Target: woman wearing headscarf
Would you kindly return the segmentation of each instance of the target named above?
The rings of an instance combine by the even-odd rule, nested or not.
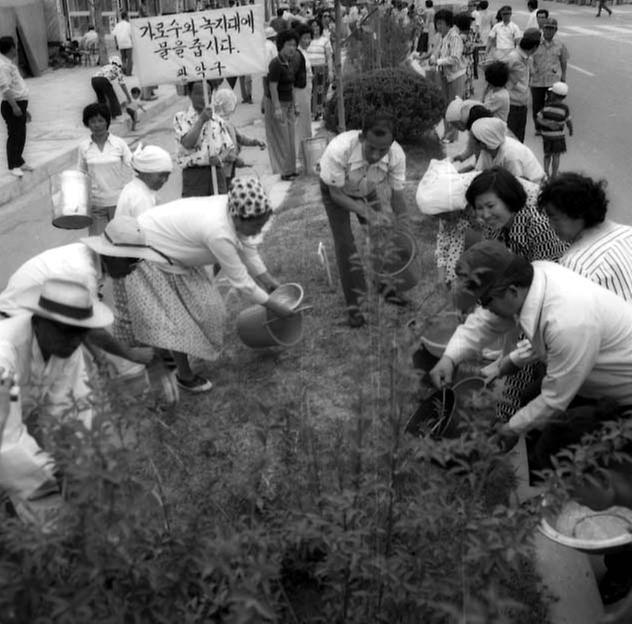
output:
[[[122,114],[120,103],[113,86],[113,81],[117,81],[126,97],[128,102],[132,101],[131,97],[124,80],[124,76],[122,68],[122,62],[119,56],[113,56],[109,58],[109,63],[98,69],[91,79],[91,84],[96,95],[99,103],[107,105],[112,119],[114,119]]]
[[[115,217],[128,216],[136,218],[149,209],[153,208],[157,203],[157,191],[161,189],[167,181],[173,169],[173,162],[168,152],[160,147],[151,145],[145,147],[140,144],[132,156],[131,166],[137,176],[123,188],[117,202]]]
[[[632,227],[616,223],[606,218],[608,203],[605,180],[595,181],[588,177],[574,172],[561,174],[544,185],[539,196],[539,207],[547,216],[552,227],[560,238],[571,245],[560,260],[561,264],[614,292],[627,301],[632,303]]]
[[[142,214],[137,221],[147,240],[147,244],[169,258],[171,264],[143,263],[126,283],[126,288],[133,335],[136,342],[171,351],[177,367],[177,380],[180,387],[194,393],[209,391],[213,386],[209,380],[192,372],[188,357],[192,356],[211,361],[217,359],[221,353],[225,312],[224,305],[213,278],[204,270],[205,266],[218,264],[231,285],[254,303],[262,304],[279,317],[292,314],[290,307],[270,299],[268,294],[280,285],[269,273],[258,252],[257,246],[252,237],[258,235],[272,214],[272,207],[260,182],[253,178],[235,178],[227,195],[185,198],[161,205]]]
[[[482,118],[475,121],[471,127],[471,133],[475,141],[476,146],[480,152],[476,163],[476,169],[480,171],[496,166],[503,167],[515,176],[529,180],[536,183],[540,183],[545,175],[544,169],[533,153],[527,146],[515,139],[506,135],[507,129],[507,123],[497,118]]]

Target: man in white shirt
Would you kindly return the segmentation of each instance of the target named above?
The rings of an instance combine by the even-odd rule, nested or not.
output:
[[[329,143],[320,161],[320,178],[321,194],[331,227],[337,261],[351,327],[361,327],[366,322],[358,307],[359,295],[366,290],[362,267],[355,258],[357,251],[351,227],[351,213],[355,213],[360,223],[374,222],[382,218],[380,214],[383,204],[390,200],[391,207],[396,216],[404,216],[407,211],[404,193],[406,162],[404,151],[394,139],[394,120],[389,114],[378,113],[365,119],[362,130],[352,130],[338,135]],[[393,294],[389,301],[396,304],[402,300]]]
[[[27,165],[22,156],[26,140],[26,125],[31,119],[31,115],[27,110],[29,92],[16,64],[17,56],[17,49],[13,37],[0,37],[0,92],[2,99],[0,110],[1,114],[7,125],[7,160],[9,172],[16,177],[23,177],[25,171],[32,171],[32,167]]]
[[[117,49],[119,50],[123,65],[123,73],[127,76],[132,75],[133,62],[132,57],[132,50],[131,25],[129,22],[127,12],[123,11],[121,14],[121,20],[117,23],[112,31]]]
[[[90,379],[82,344],[90,329],[104,328],[112,323],[113,315],[107,307],[91,296],[87,288],[81,283],[54,278],[32,289],[25,298],[25,308],[30,312],[0,321],[0,371],[3,378],[9,378],[14,387],[14,400],[0,402],[0,422],[5,422],[0,448],[0,488],[7,491],[15,502],[26,501],[49,483],[54,483],[54,466],[51,456],[42,450],[27,428],[36,433],[45,422],[59,422],[63,419],[76,418],[89,427],[92,420]]]
[[[522,34],[518,26],[511,20],[512,16],[512,10],[510,6],[503,6],[500,10],[502,21],[495,24],[492,28],[488,36],[486,53],[488,57],[490,56],[495,60],[504,60],[507,55],[514,49]]]
[[[519,365],[537,358],[546,364],[546,372],[538,395],[515,413],[504,428],[504,433],[513,436],[543,427],[556,415],[566,410],[575,398],[594,399],[606,398],[621,406],[632,406],[632,307],[615,294],[564,267],[548,261],[529,262],[495,241],[484,241],[469,248],[460,258],[457,273],[467,289],[476,296],[480,305],[454,333],[442,357],[430,374],[435,384],[440,387],[451,382],[456,365],[491,345],[500,337],[519,326],[531,344],[531,355],[523,361],[513,360]]]

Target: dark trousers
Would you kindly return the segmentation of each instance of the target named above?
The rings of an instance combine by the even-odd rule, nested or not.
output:
[[[131,76],[133,67],[132,48],[127,48],[125,49],[120,49],[123,73],[127,76]]]
[[[540,112],[544,106],[548,89],[548,87],[531,87],[532,109],[532,115],[535,126],[538,112]]]
[[[119,117],[122,113],[119,101],[112,85],[108,79],[104,77],[93,77],[91,80],[91,84],[97,97],[98,102],[107,105],[113,118]]]
[[[211,170],[210,166],[196,166],[184,168],[182,172],[182,197],[193,197],[210,196],[216,194],[222,194],[227,193],[225,177],[221,167],[216,167],[217,176],[218,190],[213,187]]]
[[[322,198],[331,228],[340,279],[346,303],[349,308],[358,308],[358,298],[366,291],[366,285],[362,265],[359,259],[351,227],[351,215],[349,211],[336,205],[332,199],[328,186],[321,182],[320,186]],[[358,220],[363,224],[365,220],[358,216]]]
[[[510,107],[507,122],[508,127],[520,142],[524,142],[527,119],[527,106],[519,106],[511,104]]]
[[[16,116],[8,102],[2,101],[0,109],[1,114],[7,125],[7,137],[6,148],[8,168],[13,169],[21,167],[24,163],[22,156],[26,140],[26,129],[28,100],[17,100],[17,104],[22,112],[22,116]]]

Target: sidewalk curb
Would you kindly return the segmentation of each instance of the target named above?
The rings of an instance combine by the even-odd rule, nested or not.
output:
[[[49,179],[55,174],[65,169],[74,167],[77,160],[78,143],[72,147],[56,154],[47,162],[37,167],[37,169],[23,178],[10,180],[6,183],[0,183],[0,211],[11,202],[24,197],[41,188],[42,184],[48,184]],[[149,112],[156,116],[171,106],[181,98],[177,93],[173,93],[157,100],[151,107],[147,107]],[[123,137],[132,149],[147,133],[127,137]],[[146,130],[151,131],[150,125]]]

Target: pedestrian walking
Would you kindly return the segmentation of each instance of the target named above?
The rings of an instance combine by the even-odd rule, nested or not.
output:
[[[557,82],[566,82],[566,74],[569,55],[566,45],[561,41],[557,35],[558,24],[556,19],[548,18],[542,24],[542,38],[538,47],[532,57],[529,82],[531,92],[532,108],[532,113],[534,125],[538,114],[543,107],[550,87]]]
[[[191,104],[187,111],[177,112],[174,117],[174,127],[177,144],[176,162],[182,169],[182,197],[207,196],[226,193],[227,187],[221,164],[228,153],[234,146],[229,134],[223,130],[221,124],[215,119],[210,105],[206,106],[202,81],[188,83],[186,88]],[[210,82],[208,86],[209,94],[212,89]]]
[[[90,194],[92,223],[89,229],[90,236],[103,233],[108,222],[113,218],[120,192],[131,177],[131,168],[132,154],[125,141],[109,132],[111,117],[108,107],[98,102],[85,107],[83,111],[83,124],[91,131],[91,136],[79,144],[77,168],[90,177]]]
[[[122,114],[120,103],[113,86],[112,81],[117,81],[125,95],[129,103],[132,99],[124,80],[121,57],[113,56],[109,58],[109,63],[99,69],[93,76],[91,80],[91,84],[99,102],[108,106],[111,118],[115,119]]]
[[[121,20],[115,26],[111,33],[114,37],[115,44],[121,55],[123,72],[127,76],[131,76],[133,67],[132,50],[133,45],[131,35],[131,25],[128,18],[128,13],[124,11],[121,14]]]
[[[607,5],[607,0],[598,0],[598,11],[596,15],[596,17],[600,17],[602,9],[607,11],[610,17],[612,15],[612,11]]]
[[[509,71],[509,76],[507,87],[510,97],[510,108],[506,124],[520,142],[524,142],[527,118],[527,109],[529,97],[529,60],[536,51],[540,43],[541,35],[538,29],[528,29],[523,35],[516,49],[512,50],[505,58]]]
[[[295,134],[296,110],[294,99],[294,91],[295,71],[294,58],[297,53],[298,36],[294,30],[286,30],[278,34],[276,39],[278,54],[270,63],[267,76],[264,80],[264,101],[266,134],[272,171],[281,174],[282,180],[291,180],[297,177],[296,166]]]
[[[500,8],[499,13],[501,20],[494,25],[490,32],[487,40],[486,57],[498,60],[504,60],[511,51],[515,49],[517,41],[522,37],[522,33],[520,29],[512,20],[512,8],[507,5]]]
[[[429,60],[430,65],[438,67],[442,89],[447,103],[452,102],[456,97],[463,98],[466,80],[466,70],[467,62],[464,56],[464,45],[459,29],[454,23],[454,17],[452,11],[445,9],[440,9],[435,15],[434,21],[436,31],[441,35],[441,41],[438,52],[432,54]],[[458,135],[458,130],[444,118],[444,135],[441,142],[448,143],[454,142]]]
[[[312,137],[312,114],[311,110],[312,100],[312,82],[313,74],[310,62],[308,56],[308,49],[312,39],[312,32],[308,25],[299,25],[296,32],[299,36],[299,44],[297,58],[299,62],[294,87],[294,93],[295,101],[298,112],[296,123],[296,131],[295,135],[296,143],[296,148],[299,155],[302,159],[302,152],[301,147],[304,140]]]
[[[557,82],[549,90],[549,94],[546,103],[539,113],[536,121],[543,140],[544,162],[544,170],[549,178],[555,178],[559,169],[560,155],[566,152],[565,127],[569,129],[569,136],[573,135],[573,126],[569,108],[564,101],[568,93],[568,86],[563,82]]]
[[[16,64],[17,50],[14,38],[8,37],[0,37],[0,92],[2,96],[2,102],[0,106],[1,114],[7,126],[7,137],[6,148],[8,169],[11,174],[19,178],[23,176],[25,171],[33,171],[32,167],[26,164],[22,156],[26,141],[26,124],[32,119],[27,109],[29,92]]]

